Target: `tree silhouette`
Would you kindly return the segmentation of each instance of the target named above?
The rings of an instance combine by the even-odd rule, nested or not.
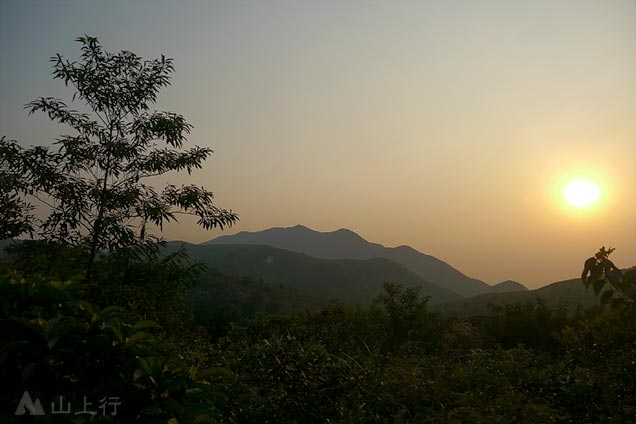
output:
[[[174,70],[172,59],[163,56],[159,59],[145,60],[127,50],[115,54],[104,51],[96,38],[85,36],[76,39],[81,45],[80,61],[70,61],[58,54],[51,58],[54,79],[59,79],[75,89],[71,102],[82,101],[88,108],[86,113],[71,108],[61,100],[41,97],[25,106],[29,113],[44,112],[53,121],[71,126],[74,133],[57,138],[51,147],[36,146],[24,149],[14,140],[0,139],[0,195],[3,207],[0,217],[0,238],[15,237],[26,232],[40,239],[83,249],[87,252],[86,273],[90,275],[96,255],[101,251],[110,251],[157,241],[146,229],[149,223],[162,228],[164,223],[176,220],[177,213],[198,216],[198,224],[207,229],[232,225],[239,217],[231,211],[219,208],[213,203],[213,193],[195,185],[166,185],[160,192],[149,182],[152,178],[173,171],[191,171],[200,168],[213,150],[195,146],[184,151],[183,145],[192,126],[179,114],[151,110],[160,89],[170,84],[170,75]],[[48,214],[44,219],[31,212],[35,204],[47,206]]]

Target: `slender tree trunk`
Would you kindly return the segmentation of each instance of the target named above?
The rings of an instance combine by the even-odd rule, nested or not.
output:
[[[91,279],[94,262],[97,252],[97,248],[101,231],[101,222],[103,218],[104,210],[105,197],[107,186],[108,169],[107,168],[104,178],[98,213],[93,230],[91,241],[89,256],[87,264],[86,272],[86,276],[87,280]]]
[[[93,232],[91,240],[89,255],[87,262],[86,273],[86,279],[91,280],[95,258],[97,254],[97,248],[99,243],[99,239],[102,231],[101,226],[105,209],[104,205],[106,200],[108,178],[110,173],[111,159],[111,155],[109,151],[105,169],[104,177],[102,185],[98,209],[98,214],[93,227]],[[110,135],[108,144],[110,144],[112,140],[112,122],[111,124]]]

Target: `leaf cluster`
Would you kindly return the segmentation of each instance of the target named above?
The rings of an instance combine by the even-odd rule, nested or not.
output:
[[[600,296],[601,305],[609,305],[615,309],[627,307],[633,307],[636,297],[636,269],[632,269],[624,272],[613,263],[609,258],[610,254],[616,249],[602,247],[596,254],[585,261],[581,278],[587,290],[592,287],[596,296]]]
[[[21,147],[16,140],[0,139],[0,200],[3,204],[0,228],[0,239],[18,236],[25,233],[37,238],[86,249],[88,253],[86,274],[90,274],[94,259],[98,254],[156,241],[147,227],[152,226],[162,229],[165,223],[176,221],[179,214],[192,215],[198,218],[198,224],[207,229],[230,226],[239,218],[234,212],[216,206],[212,192],[195,185],[168,185],[159,190],[152,184],[153,178],[167,173],[184,171],[189,174],[202,167],[204,162],[212,153],[211,148],[195,146],[184,150],[184,143],[193,126],[177,113],[151,110],[160,90],[169,85],[174,68],[172,59],[162,56],[158,59],[145,60],[129,51],[111,53],[104,51],[96,38],[85,36],[77,38],[82,48],[79,61],[71,61],[58,54],[51,59],[54,77],[73,89],[72,102],[80,102],[83,109],[76,109],[60,99],[41,97],[25,105],[30,114],[43,113],[53,121],[70,127],[70,133],[57,138],[51,146]],[[49,212],[45,213],[30,213],[35,205]]]

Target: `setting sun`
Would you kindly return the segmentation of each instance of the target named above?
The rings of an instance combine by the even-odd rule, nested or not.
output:
[[[565,189],[563,193],[566,201],[571,205],[578,208],[583,208],[592,205],[599,199],[601,191],[595,183],[591,181],[583,179],[578,179],[571,182],[565,187]]]

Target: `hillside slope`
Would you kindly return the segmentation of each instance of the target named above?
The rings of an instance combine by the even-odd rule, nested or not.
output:
[[[268,314],[272,315],[289,314],[305,310],[318,311],[326,308],[329,302],[325,299],[309,296],[284,286],[256,281],[243,277],[232,277],[221,274],[214,270],[210,270],[201,278],[201,283],[189,290],[185,297],[187,303],[198,322],[217,335],[221,334],[230,327],[230,322],[244,318],[252,317],[258,314]]]
[[[279,249],[268,246],[252,245],[201,245],[183,244],[192,259],[202,262],[226,275],[247,277],[256,280],[262,280],[268,283],[282,284],[305,294],[327,299],[338,299],[347,303],[366,305],[381,291],[382,284],[386,282],[398,283],[408,286],[422,285],[422,294],[431,296],[431,303],[437,303],[460,299],[459,295],[426,281],[414,273],[387,259],[379,258],[364,260],[343,259],[339,260],[320,259],[287,250]],[[177,248],[182,243],[169,243],[169,249]]]
[[[234,235],[222,236],[204,243],[205,245],[230,244],[266,245],[299,253],[303,253],[316,258],[329,259],[362,259],[385,258],[393,261],[418,275],[425,280],[463,296],[470,296],[491,291],[491,286],[479,280],[468,277],[445,262],[432,256],[424,254],[408,246],[401,246],[393,248],[388,248],[376,243],[369,242],[351,230],[343,229],[331,232],[319,232],[300,225],[284,228],[273,228],[256,232],[241,232]]]
[[[551,307],[563,307],[573,310],[579,306],[588,307],[600,304],[593,291],[587,291],[583,285],[580,278],[576,278],[553,283],[538,289],[523,291],[484,294],[439,305],[435,307],[446,316],[460,316],[483,315],[491,313],[490,305],[503,305],[540,299]]]

